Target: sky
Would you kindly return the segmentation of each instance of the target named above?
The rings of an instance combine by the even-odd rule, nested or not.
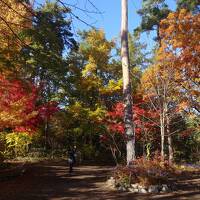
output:
[[[107,39],[111,40],[112,39],[118,37],[120,33],[121,10],[121,0],[62,0],[62,1],[78,7],[82,9],[86,9],[90,11],[97,11],[93,5],[99,10],[102,14],[86,13],[74,8],[72,12],[82,20],[96,27],[97,28],[102,29],[105,31]],[[141,17],[137,14],[137,10],[141,8],[142,6],[142,0],[128,0],[129,6],[129,31],[132,33],[134,29],[138,27],[141,21]],[[73,29],[75,33],[79,30],[83,30],[91,28],[80,21],[74,18],[73,23]],[[150,33],[152,34],[143,34],[141,39],[144,43],[148,44],[148,48],[152,47],[154,43],[153,41],[154,33]],[[175,8],[175,0],[166,0],[166,2],[173,11]],[[36,0],[36,2],[40,3],[46,1],[44,0]],[[89,1],[93,3],[93,4],[92,6],[89,2]]]

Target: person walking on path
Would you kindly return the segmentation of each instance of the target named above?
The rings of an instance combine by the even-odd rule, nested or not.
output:
[[[73,147],[75,148],[70,148],[68,151],[68,157],[69,169],[69,173],[72,173],[73,171],[73,167],[76,162],[76,146]]]

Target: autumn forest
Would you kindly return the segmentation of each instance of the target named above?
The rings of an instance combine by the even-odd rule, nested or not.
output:
[[[81,165],[108,165],[110,179],[106,182],[110,188],[123,192],[142,193],[158,193],[175,191],[180,186],[174,187],[170,177],[178,176],[182,177],[184,173],[192,174],[200,172],[200,23],[200,4],[198,0],[174,0],[177,8],[171,9],[165,0],[141,0],[141,8],[136,11],[141,20],[140,25],[133,30],[127,29],[127,0],[122,0],[121,34],[113,36],[113,39],[107,39],[105,30],[94,25],[75,14],[73,10],[78,9],[87,14],[97,15],[100,11],[94,1],[86,1],[92,9],[83,8],[78,3],[72,4],[64,0],[38,2],[29,0],[0,0],[0,182],[6,169],[12,174],[22,168],[29,170],[28,166],[33,164],[40,165],[64,162],[70,173],[75,169],[74,175]],[[149,49],[142,38],[150,33],[154,33],[153,44]],[[85,25],[85,29],[75,29],[73,23],[74,18]],[[99,199],[95,197],[85,198],[83,194],[75,197],[68,195],[69,199]],[[112,199],[105,191],[103,199]],[[53,199],[52,195],[44,199]],[[23,196],[15,196],[20,200]],[[129,21],[136,20],[129,17]],[[20,179],[17,175],[14,180]],[[16,198],[9,196],[11,200]],[[27,195],[25,199],[31,199]],[[62,199],[55,195],[56,199]],[[38,197],[32,199],[43,199]]]

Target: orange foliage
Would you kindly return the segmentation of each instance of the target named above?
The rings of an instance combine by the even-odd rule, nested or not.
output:
[[[200,24],[200,14],[193,15],[184,9],[183,9],[178,12],[170,13],[167,18],[161,21],[160,26],[161,46],[158,51],[157,58],[158,62],[167,64],[174,68],[176,75],[176,81],[179,85],[180,89],[179,90],[183,92],[184,96],[187,97],[187,105],[191,106],[197,110],[200,108],[198,103],[200,94],[199,85],[200,87]]]

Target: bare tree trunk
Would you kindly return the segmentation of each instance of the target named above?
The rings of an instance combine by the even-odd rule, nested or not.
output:
[[[169,159],[169,163],[172,164],[173,162],[174,157],[173,156],[172,140],[172,137],[170,133],[170,122],[169,117],[167,114],[166,119],[167,130],[166,133],[167,131],[168,143],[168,147]]]
[[[172,164],[174,160],[173,152],[172,143],[172,139],[171,135],[168,135],[168,144],[169,158],[169,163]]]
[[[127,143],[126,147],[127,151],[127,166],[130,162],[130,161],[135,159],[135,139],[133,127],[133,122],[132,101],[131,87],[130,74],[130,68],[129,57],[128,36],[128,1],[126,0],[121,0],[122,15],[121,24],[121,55],[122,63],[123,81],[123,85],[124,105],[124,115],[125,133],[127,137]]]
[[[165,131],[164,116],[162,112],[160,115],[160,126],[161,140],[161,159],[163,162],[165,158],[164,149],[165,135]]]

